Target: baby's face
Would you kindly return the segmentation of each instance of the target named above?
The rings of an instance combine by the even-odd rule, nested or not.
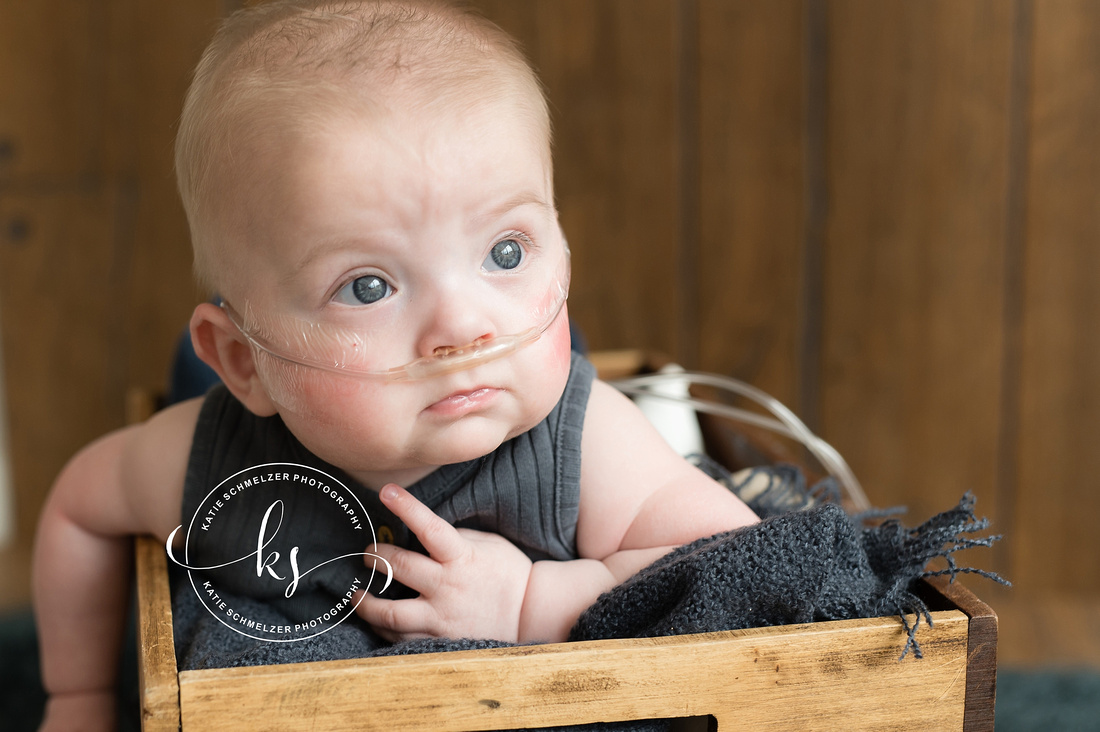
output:
[[[263,149],[257,175],[242,185],[233,271],[248,271],[224,294],[236,310],[247,312],[271,340],[311,362],[347,363],[359,370],[383,370],[489,338],[525,332],[552,311],[567,262],[555,211],[545,142],[511,103],[494,103],[452,114],[430,115],[400,109],[369,120],[348,115],[306,135],[284,136]],[[569,369],[568,317],[563,307],[541,338],[510,356],[456,372],[415,381],[386,381],[292,364],[253,349],[261,380],[290,430],[313,452],[375,488],[389,480],[408,484],[439,466],[480,457],[541,421],[560,398]]]

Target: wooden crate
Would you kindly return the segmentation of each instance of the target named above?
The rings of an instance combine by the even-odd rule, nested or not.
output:
[[[965,588],[938,580],[926,587],[935,626],[918,634],[925,657],[898,659],[906,637],[898,618],[873,618],[633,640],[598,641],[272,666],[184,671],[177,674],[164,547],[148,536],[137,539],[143,730],[147,732],[174,730],[371,730],[494,730],[588,722],[714,715],[718,730],[945,730],[992,731],[997,659],[997,615]]]
[[[420,730],[425,732],[491,730],[644,719],[712,716],[718,730],[957,730],[992,732],[996,674],[997,618],[993,610],[962,586],[937,579],[925,583],[923,594],[936,624],[917,633],[925,657],[898,660],[907,637],[898,617],[860,619],[657,638],[610,640],[349,660],[178,672],[174,650],[168,570],[164,547],[150,537],[137,537],[136,548],[142,722],[145,732],[176,730],[293,731]],[[596,357],[602,376],[635,373],[647,357],[634,353],[614,353]],[[153,404],[135,395],[130,404],[131,420],[147,417]]]
[[[926,587],[935,627],[922,629],[918,636],[925,658],[898,660],[906,635],[897,617],[848,620],[647,639],[608,640],[352,660],[176,672],[165,548],[149,537],[136,539],[143,730],[147,732],[174,730],[360,730],[491,730],[606,721],[713,715],[719,731],[734,730],[993,730],[997,621],[994,612],[965,588],[938,580]]]

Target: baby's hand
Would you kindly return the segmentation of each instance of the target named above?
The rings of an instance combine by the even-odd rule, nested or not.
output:
[[[519,622],[532,566],[530,559],[508,540],[496,534],[453,527],[402,488],[390,483],[380,491],[380,499],[418,538],[431,556],[383,544],[370,549],[389,562],[395,579],[420,594],[417,599],[389,600],[366,594],[357,608],[357,613],[383,637],[392,642],[414,638],[439,637],[491,639],[513,642],[518,640]]]

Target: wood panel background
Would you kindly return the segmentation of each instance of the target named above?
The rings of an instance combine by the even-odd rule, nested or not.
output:
[[[1100,596],[1100,494],[1093,485],[1100,470],[1100,328],[1100,5],[1090,0],[932,0],[916,3],[858,0],[475,0],[477,5],[522,41],[547,85],[554,116],[558,204],[575,257],[571,311],[594,348],[641,347],[664,351],[686,365],[750,380],[795,408],[847,457],[876,505],[907,504],[914,522],[953,504],[969,489],[1008,540],[994,550],[969,557],[1014,579],[1013,597]],[[171,143],[187,76],[216,21],[239,1],[0,0],[0,321],[16,487],[17,541],[0,555],[0,601],[25,602],[27,555],[42,497],[63,461],[80,445],[120,423],[126,385],[162,383],[176,338],[199,296],[190,280],[186,231],[171,175]]]

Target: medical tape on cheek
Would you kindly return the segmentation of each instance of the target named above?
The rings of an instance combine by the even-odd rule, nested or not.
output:
[[[321,324],[289,316],[258,318],[247,302],[242,315],[224,300],[221,304],[230,319],[254,349],[282,364],[280,380],[290,382],[304,377],[298,370],[303,367],[353,378],[397,381],[425,379],[464,370],[505,357],[536,341],[560,316],[568,296],[570,276],[569,255],[567,247],[548,287],[544,284],[535,286],[537,302],[531,307],[529,287],[525,292],[530,314],[524,320],[531,325],[517,332],[493,336],[455,347],[449,347],[400,366],[381,368],[371,367],[371,334],[356,329],[330,324]],[[288,382],[286,391],[294,391]]]
[[[272,355],[266,352],[261,351],[256,353],[256,368],[269,398],[283,411],[307,417],[317,411],[310,407],[314,400],[310,398],[310,386],[317,381],[316,375],[325,373]],[[331,386],[342,380],[328,378],[326,373],[326,380]]]
[[[328,392],[338,387],[342,391],[355,384],[344,379],[325,378],[318,380],[318,376],[328,376],[349,365],[349,361],[362,355],[367,349],[364,337],[353,330],[323,325],[286,315],[267,315],[259,317],[249,302],[245,302],[240,313],[224,299],[220,305],[252,348],[255,366],[269,397],[282,410],[301,415],[312,414],[315,410],[311,407],[318,387]]]
[[[370,371],[367,360],[372,350],[369,333],[337,325],[316,323],[306,319],[280,314],[259,316],[247,301],[241,314],[223,299],[221,305],[233,323],[253,348],[276,359],[301,366],[342,373],[346,371]]]

